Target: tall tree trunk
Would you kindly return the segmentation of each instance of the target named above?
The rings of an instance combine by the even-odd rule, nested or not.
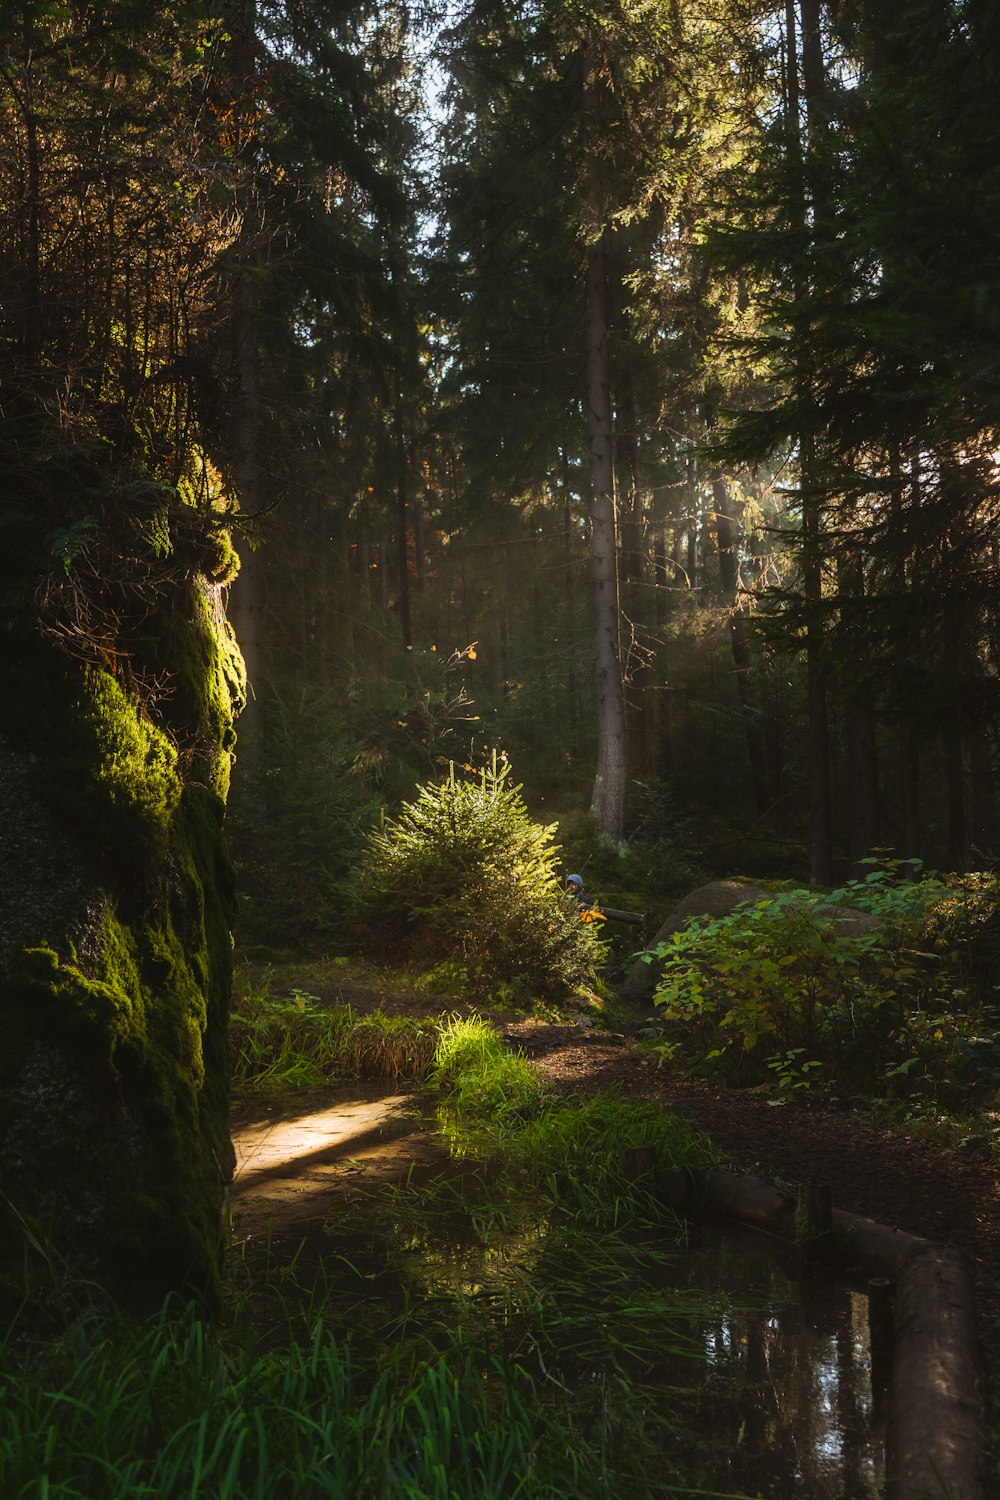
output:
[[[880,843],[880,813],[874,685],[864,659],[856,659],[852,664],[846,691],[847,786],[848,792],[848,848],[850,875],[858,879],[865,874],[864,861]],[[864,595],[865,586],[861,560],[855,551],[840,552],[837,570],[841,620],[849,640],[860,638],[865,608]]]
[[[967,866],[967,834],[965,780],[962,735],[956,716],[950,716],[945,735],[947,807],[947,863],[950,870],[963,873]]]
[[[576,566],[568,452],[564,447],[561,452],[561,483],[563,506],[563,625],[560,635],[566,640],[568,648],[567,671],[570,723],[570,742],[575,748],[579,741],[579,717],[578,710],[579,682],[577,673],[575,643],[576,623]]]
[[[622,372],[616,440],[616,488],[622,520],[621,529],[620,567],[623,612],[630,634],[622,661],[626,712],[626,739],[630,774],[643,777],[651,770],[652,742],[651,708],[653,648],[647,622],[648,595],[643,587],[645,568],[643,499],[639,481],[637,421],[632,373],[626,356]],[[627,315],[619,309],[618,318],[623,343],[627,340]],[[615,280],[620,302],[621,278],[616,269]]]
[[[729,488],[720,469],[714,469],[711,475],[719,562],[723,596],[729,608],[729,633],[738,694],[744,715],[753,789],[755,814],[762,816],[769,805],[767,751],[760,710],[752,686],[753,663],[746,632],[745,618],[739,605],[738,524]]]
[[[971,823],[974,865],[990,861],[998,849],[998,814],[994,749],[992,736],[983,725],[975,727],[969,738],[970,762]]]
[[[812,439],[802,439],[802,515],[803,589],[806,605],[806,651],[810,801],[811,863],[810,876],[812,884],[821,886],[833,884],[833,840],[827,684],[823,650],[822,566],[820,547],[821,524],[818,498],[808,491],[814,469]]]
[[[397,513],[397,550],[400,624],[404,648],[412,651],[411,607],[408,550],[409,522],[407,488],[407,458],[405,436],[401,377],[397,360],[395,380],[393,416]]]
[[[265,504],[261,468],[259,311],[255,277],[260,257],[258,242],[260,208],[250,145],[242,150],[242,180],[237,191],[241,225],[238,247],[238,270],[232,308],[232,338],[234,385],[230,422],[234,480],[241,513],[252,520],[261,514]],[[232,622],[245,662],[247,677],[246,706],[240,718],[239,737],[241,757],[249,770],[260,753],[262,733],[262,684],[266,606],[259,530],[252,546],[248,540],[241,549],[241,567],[231,593]],[[234,97],[247,101],[254,97],[256,0],[239,0],[232,10],[232,66]]]
[[[916,727],[912,722],[906,724],[903,730],[900,750],[901,766],[900,770],[901,784],[903,858],[910,860],[920,860],[922,847],[919,808],[919,752],[920,742]]]
[[[810,828],[811,882],[816,885],[830,885],[833,880],[833,849],[827,685],[823,649],[824,627],[822,597],[822,520],[820,499],[816,489],[817,467],[815,447],[811,433],[800,436],[800,464],[802,511],[803,592],[806,606],[806,657],[808,709],[808,757],[810,788]],[[810,153],[816,146],[822,129],[824,81],[817,0],[801,0],[803,77],[807,110],[807,134]],[[786,0],[787,110],[789,147],[794,167],[804,166],[800,133],[800,100],[794,0]],[[806,222],[805,178],[800,175],[793,215],[804,226]]]
[[[597,765],[591,805],[600,834],[617,842],[624,836],[627,789],[627,754],[624,699],[620,659],[617,524],[614,488],[611,386],[608,332],[608,285],[609,233],[606,226],[604,192],[596,156],[591,162],[588,210],[592,239],[587,248],[586,297],[587,337],[587,413],[591,499],[592,545],[592,574],[596,631]],[[596,48],[587,48],[583,108],[597,128],[600,114],[600,81]]]
[[[846,702],[846,723],[848,770],[848,840],[851,877],[859,878],[865,874],[864,860],[880,845],[880,819],[876,719],[874,708],[867,696],[851,694]]]

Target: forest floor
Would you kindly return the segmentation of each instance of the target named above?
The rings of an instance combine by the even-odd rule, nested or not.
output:
[[[558,1090],[585,1095],[611,1089],[658,1102],[703,1130],[739,1171],[764,1176],[788,1186],[811,1180],[830,1185],[834,1207],[955,1247],[963,1254],[974,1280],[985,1394],[994,1451],[999,1447],[996,1416],[1000,1411],[1000,1160],[994,1153],[912,1138],[873,1120],[857,1107],[840,1106],[806,1094],[780,1097],[729,1088],[679,1076],[656,1066],[634,1043],[610,1040],[600,1031],[527,1020],[505,1024],[504,1031]]]
[[[808,1180],[829,1184],[834,1207],[959,1249],[974,1278],[984,1384],[994,1466],[1000,1454],[1000,1158],[985,1146],[916,1138],[879,1121],[864,1101],[833,1101],[818,1093],[779,1094],[735,1089],[684,1076],[657,1061],[635,1036],[653,1018],[649,1007],[615,1013],[612,1032],[577,1020],[542,1020],[507,1014],[491,1017],[511,1045],[522,1050],[556,1091],[583,1096],[610,1090],[658,1102],[702,1130],[738,1171],[764,1176],[790,1187]],[[373,1010],[412,1017],[441,1015],[442,1010],[470,1010],[448,998],[390,978],[384,971],[360,972],[340,969],[333,984],[322,983],[315,970],[282,969],[281,981],[313,990],[320,1004],[348,1002],[359,1016]]]

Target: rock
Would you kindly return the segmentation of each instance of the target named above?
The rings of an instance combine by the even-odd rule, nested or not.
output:
[[[668,941],[692,919],[727,916],[742,902],[756,903],[776,894],[767,888],[733,879],[708,883],[691,892],[678,903],[659,928],[649,944],[650,948]],[[622,997],[629,1000],[647,1000],[652,997],[661,969],[656,960],[647,963],[638,958],[629,970],[620,992]],[[833,908],[837,928],[844,936],[859,936],[878,929],[880,921],[871,914],[846,907]]]
[[[770,893],[763,888],[734,880],[711,882],[691,892],[676,905],[654,935],[649,946],[667,941],[694,917],[708,917],[728,915],[740,902],[761,900]],[[659,974],[659,965],[655,962],[647,963],[640,959],[635,961],[627,973],[621,992],[624,998],[634,1000],[651,999]]]

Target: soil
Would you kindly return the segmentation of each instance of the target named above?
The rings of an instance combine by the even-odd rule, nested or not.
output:
[[[835,1100],[803,1093],[788,1096],[736,1090],[689,1078],[658,1066],[634,1036],[652,1018],[648,1005],[629,1006],[615,1018],[625,1033],[616,1035],[588,1025],[588,1019],[558,1024],[511,1016],[493,1019],[511,1044],[523,1050],[557,1091],[586,1095],[611,1089],[658,1102],[704,1131],[737,1171],[758,1174],[790,1187],[809,1180],[830,1186],[833,1206],[959,1249],[969,1268],[975,1287],[989,1447],[988,1465],[1000,1493],[1000,1146],[978,1140],[952,1144],[914,1138],[873,1120],[863,1101]],[[382,981],[382,989],[362,975],[345,973],[330,987],[305,970],[299,982],[320,991],[320,1003],[349,1000],[358,1014],[374,1009],[413,1016],[463,1010],[454,1000]]]
[[[958,1248],[971,1271],[975,1286],[985,1398],[994,1474],[1000,1472],[996,1415],[1000,1410],[1000,1158],[993,1150],[940,1144],[914,1139],[872,1122],[847,1103],[821,1102],[803,1094],[780,1098],[725,1088],[663,1071],[626,1038],[611,1039],[601,1031],[524,1020],[505,1024],[504,1031],[560,1092],[584,1094],[613,1089],[658,1102],[703,1130],[731,1160],[734,1170],[757,1174],[791,1186],[809,1180],[830,1185],[834,1207]]]

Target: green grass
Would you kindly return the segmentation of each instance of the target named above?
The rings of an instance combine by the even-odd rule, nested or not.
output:
[[[199,1500],[338,1500],[641,1500],[692,1493],[686,1465],[697,1436],[679,1430],[663,1371],[692,1360],[695,1301],[670,1285],[669,1268],[684,1232],[646,1187],[626,1180],[623,1154],[629,1145],[651,1145],[660,1165],[700,1164],[711,1155],[705,1142],[652,1106],[606,1097],[584,1102],[559,1100],[481,1017],[410,1021],[322,1006],[300,990],[287,999],[259,990],[239,1004],[232,1026],[238,1080],[243,1097],[363,1073],[425,1078],[455,1144],[456,1164],[441,1179],[355,1196],[314,1243],[232,1246],[225,1327],[211,1328],[190,1307],[172,1301],[151,1321],[133,1322],[65,1298],[50,1339],[9,1334],[0,1348],[0,1492],[6,1500]]]
[[[657,1169],[696,1168],[715,1163],[719,1158],[705,1137],[655,1104],[605,1093],[589,1100],[563,1099],[549,1091],[524,1057],[507,1048],[489,1022],[477,1017],[449,1020],[441,1031],[427,1082],[438,1095],[438,1114],[442,1129],[457,1154],[503,1161],[505,1170],[560,1198],[570,1193],[580,1211],[605,1223],[621,1214],[625,1202],[648,1194],[648,1185],[630,1183],[625,1170],[626,1149],[640,1146],[652,1148]]]
[[[0,1349],[0,1491],[7,1500],[113,1500],[210,1496],[214,1500],[293,1500],[324,1496],[355,1500],[501,1500],[553,1500],[557,1496],[595,1497],[626,1493],[619,1485],[624,1412],[588,1433],[565,1412],[540,1402],[529,1374],[454,1337],[447,1352],[403,1370],[363,1368],[353,1360],[350,1345],[318,1321],[308,1341],[272,1353],[218,1335],[184,1306],[170,1303],[157,1318],[136,1326],[90,1313],[41,1352],[35,1345],[18,1353],[10,1340]],[[637,1476],[627,1494],[650,1493]]]
[[[319,1005],[315,996],[295,988],[287,998],[272,993],[266,979],[261,987],[243,992],[235,1001],[230,1021],[233,1100],[242,1105],[254,1096],[317,1088],[349,1077],[381,1077],[394,1080],[422,1080],[431,1064],[441,1023],[432,1019],[389,1016],[377,1010],[360,1017],[349,1004]]]

